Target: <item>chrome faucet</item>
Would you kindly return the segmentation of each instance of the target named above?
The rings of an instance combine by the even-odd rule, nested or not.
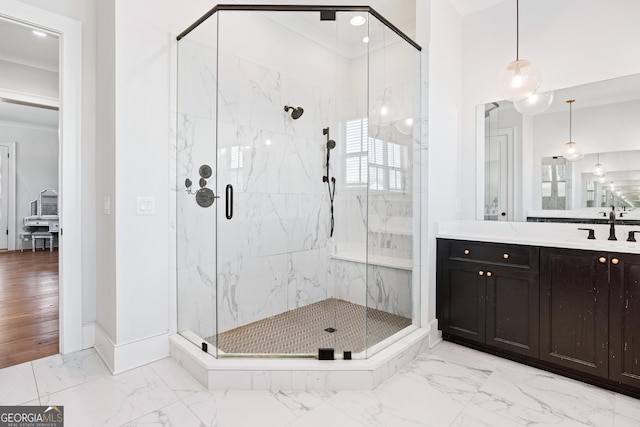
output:
[[[616,220],[615,213],[615,207],[611,206],[612,210],[609,213],[609,219],[608,223],[610,224],[610,234],[608,240],[617,240],[616,236],[615,235],[615,224]]]

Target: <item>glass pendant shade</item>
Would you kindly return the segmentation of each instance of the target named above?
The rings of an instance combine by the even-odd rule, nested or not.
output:
[[[499,93],[505,100],[514,101],[518,101],[530,97],[536,92],[540,85],[541,81],[541,74],[538,68],[528,60],[520,59],[510,63],[499,73],[497,81],[497,88]]]
[[[593,175],[598,176],[602,176],[604,175],[604,171],[601,164],[597,163],[594,168]]]
[[[514,102],[514,106],[517,111],[524,115],[532,115],[541,114],[549,108],[553,102],[554,96],[554,91],[549,91],[551,92],[536,93],[524,99]]]
[[[562,150],[562,156],[569,161],[573,161],[581,159],[585,156],[581,151],[580,147],[574,141],[570,141],[565,143]]]

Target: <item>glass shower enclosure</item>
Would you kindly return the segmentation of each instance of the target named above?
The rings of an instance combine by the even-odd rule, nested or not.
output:
[[[218,5],[178,36],[176,151],[177,311],[179,333],[212,356],[315,357],[321,349],[332,349],[336,358],[367,358],[419,325],[419,195],[420,47],[370,7]]]

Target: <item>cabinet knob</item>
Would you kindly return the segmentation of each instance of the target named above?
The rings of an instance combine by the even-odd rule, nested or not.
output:
[[[464,252],[465,255],[469,255],[470,251],[467,249],[465,249]]]
[[[491,277],[492,275],[492,271],[491,273],[490,271],[486,273],[487,277]]]
[[[479,275],[482,276],[484,275],[484,271],[480,270],[482,271],[479,271]]]
[[[615,265],[617,265],[619,262],[620,261],[616,258],[612,258],[611,263]]]
[[[504,253],[503,256],[504,259],[508,259],[509,258],[509,254],[508,253]]]
[[[606,263],[607,259],[604,257],[600,257],[599,260],[600,263]]]

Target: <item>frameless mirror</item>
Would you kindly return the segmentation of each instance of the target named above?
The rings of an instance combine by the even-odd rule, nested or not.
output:
[[[640,74],[553,91],[553,100],[548,108],[532,109],[531,114],[523,114],[510,101],[496,101],[478,107],[478,155],[484,156],[483,169],[479,175],[484,175],[484,194],[479,195],[478,217],[487,220],[503,220],[522,221],[548,218],[597,217],[604,208],[614,206],[640,218],[640,145],[637,138],[640,133]],[[576,142],[584,154],[582,159],[571,161],[562,156],[563,145],[570,140],[570,133],[572,141]],[[571,118],[568,103],[573,98]]]

